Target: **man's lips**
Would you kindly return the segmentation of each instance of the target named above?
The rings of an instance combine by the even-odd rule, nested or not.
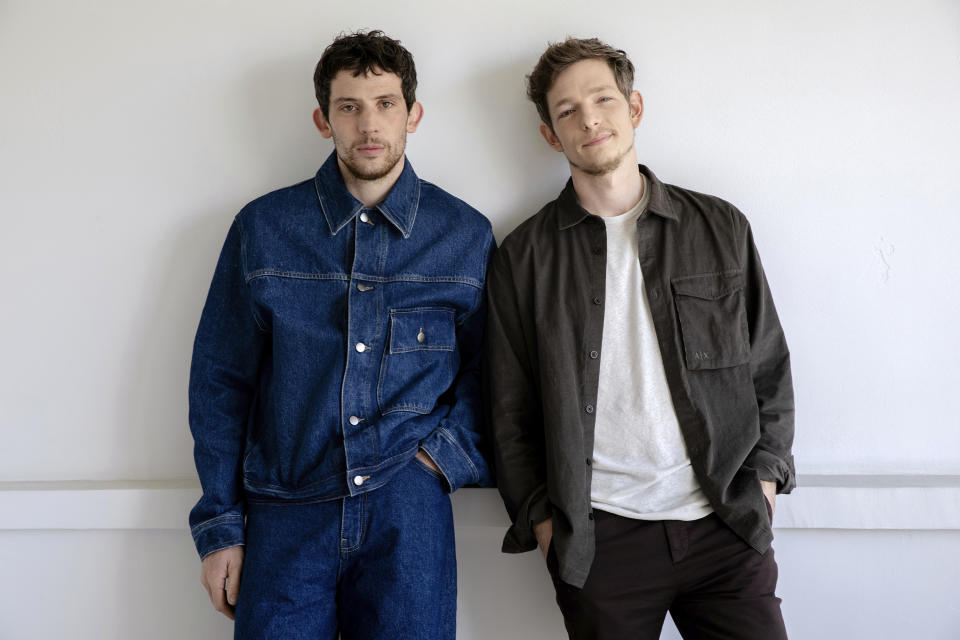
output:
[[[605,133],[597,136],[591,139],[586,143],[582,146],[587,147],[596,146],[602,144],[613,137],[611,133]]]
[[[361,145],[356,148],[359,153],[363,155],[370,156],[374,156],[380,153],[384,149],[383,145],[367,144],[365,145]]]

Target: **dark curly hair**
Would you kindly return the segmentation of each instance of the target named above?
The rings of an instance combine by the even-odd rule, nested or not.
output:
[[[315,92],[321,111],[326,119],[329,115],[330,89],[332,79],[342,70],[352,71],[354,76],[384,73],[395,73],[401,80],[402,92],[408,111],[416,100],[415,93],[417,83],[416,72],[413,58],[409,51],[401,45],[400,41],[389,38],[380,29],[367,32],[358,32],[339,35],[324,51],[316,66],[314,77]]]

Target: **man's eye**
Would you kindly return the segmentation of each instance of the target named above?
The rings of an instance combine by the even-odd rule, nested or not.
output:
[[[613,100],[613,98],[608,96],[604,96],[599,99],[599,102],[607,102]]]
[[[381,104],[381,108],[386,109],[390,109],[393,105],[394,104],[390,101],[382,101]]]
[[[563,111],[562,111],[558,114],[558,118],[563,118],[568,116],[572,114],[574,110],[572,109],[568,109]]]
[[[356,106],[348,104],[341,107],[341,111],[348,112],[352,112],[356,110]]]

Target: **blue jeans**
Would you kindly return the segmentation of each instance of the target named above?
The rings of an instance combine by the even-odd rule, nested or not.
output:
[[[414,459],[386,485],[367,493],[331,501],[300,503],[250,503],[247,517],[245,558],[235,624],[235,638],[334,640],[339,632],[342,640],[454,639],[456,622],[456,564],[452,510],[441,476]]]

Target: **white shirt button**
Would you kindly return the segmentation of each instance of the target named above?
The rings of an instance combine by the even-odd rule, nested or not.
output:
[[[353,479],[354,484],[357,486],[361,486],[364,482],[364,477],[360,475],[356,475]]]
[[[368,349],[368,348],[364,343],[360,342],[358,343],[357,343],[355,348],[357,352],[362,353]]]
[[[370,219],[366,212],[361,212],[360,217],[361,222],[368,223],[370,222]]]
[[[349,423],[354,426],[358,425],[361,421],[360,417],[354,416],[350,416],[349,419]]]

